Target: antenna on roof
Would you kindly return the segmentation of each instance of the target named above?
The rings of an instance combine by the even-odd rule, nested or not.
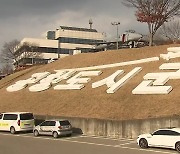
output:
[[[92,26],[93,22],[92,19],[89,19],[90,30],[91,28],[92,30]]]

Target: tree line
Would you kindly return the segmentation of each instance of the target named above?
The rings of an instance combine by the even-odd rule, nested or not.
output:
[[[124,5],[128,7],[132,7],[136,9],[135,14],[137,21],[147,24],[149,32],[149,46],[152,46],[153,44],[153,39],[156,33],[161,26],[165,23],[169,21],[176,16],[179,16],[180,14],[180,0],[124,0],[123,3]],[[165,30],[165,27],[164,28]]]

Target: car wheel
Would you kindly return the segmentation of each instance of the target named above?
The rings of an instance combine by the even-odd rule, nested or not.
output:
[[[10,132],[11,134],[15,134],[16,132],[14,127],[12,127],[14,126],[10,127]]]
[[[175,146],[176,151],[180,153],[180,142],[177,142]]]
[[[53,136],[54,138],[58,138],[58,133],[57,132],[53,132]]]
[[[140,147],[143,148],[148,148],[148,144],[147,140],[143,138],[144,139],[140,139],[139,144]]]
[[[39,136],[39,134],[38,130],[34,130],[34,135],[35,137]]]

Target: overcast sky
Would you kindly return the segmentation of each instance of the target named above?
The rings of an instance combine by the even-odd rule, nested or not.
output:
[[[67,26],[71,26],[84,27],[89,28],[88,22],[90,18],[93,20],[93,28],[97,29],[100,32],[106,32],[108,38],[114,38],[116,35],[116,29],[110,23],[114,21],[119,21],[122,23],[119,27],[119,33],[129,29],[133,29],[137,31],[142,33],[146,33],[147,29],[146,25],[141,23],[137,22],[132,8],[127,8],[121,4],[122,0],[61,0],[0,0],[0,49],[4,43],[4,42],[8,42],[14,39],[20,40],[25,37],[45,38],[47,30],[54,30],[61,25]]]

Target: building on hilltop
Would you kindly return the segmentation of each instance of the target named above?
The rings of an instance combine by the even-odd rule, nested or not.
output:
[[[55,39],[59,41],[59,53],[62,54],[60,53],[68,54],[73,52],[73,50],[77,49],[84,53],[89,52],[95,45],[96,44],[100,42],[103,42],[104,38],[102,33],[98,33],[97,30],[93,29],[81,28],[74,27],[60,26],[60,28],[55,30]]]
[[[15,48],[14,53],[14,54],[16,58],[16,62],[15,60],[14,65],[18,65],[17,64],[22,66],[27,65],[37,64],[42,63],[46,63],[51,59],[56,59],[58,58],[57,53],[58,41],[56,40],[39,39],[35,38],[23,38],[25,39],[21,40],[20,44]]]
[[[48,63],[49,60],[61,58],[73,54],[73,50],[78,50],[82,53],[84,53],[88,52],[94,47],[96,43],[104,41],[103,33],[96,32],[98,31],[94,29],[80,28],[74,27],[60,26],[59,28],[54,31],[48,31],[47,34],[47,38],[45,39],[29,38],[24,38],[20,43],[14,50],[14,54],[16,58],[16,62],[14,62],[14,66],[20,65],[24,66],[25,65],[31,65],[41,63]]]

